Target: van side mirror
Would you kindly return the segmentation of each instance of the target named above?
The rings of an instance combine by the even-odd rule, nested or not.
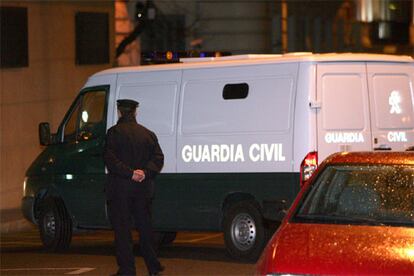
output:
[[[51,136],[49,123],[45,122],[43,122],[39,124],[39,140],[41,145],[44,146],[49,145],[51,142]]]

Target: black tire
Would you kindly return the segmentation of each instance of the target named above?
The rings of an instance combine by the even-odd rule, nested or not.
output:
[[[67,249],[70,245],[72,237],[72,222],[65,207],[63,203],[60,199],[49,198],[42,202],[41,207],[39,221],[38,225],[40,234],[40,237],[44,247],[48,250],[53,251],[61,251]]]
[[[256,262],[260,255],[267,241],[266,233],[262,216],[258,209],[252,201],[244,201],[233,204],[225,210],[223,222],[224,237],[227,250],[232,257],[242,261]]]

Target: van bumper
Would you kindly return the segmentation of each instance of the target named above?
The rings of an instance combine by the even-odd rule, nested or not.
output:
[[[31,222],[35,224],[37,224],[34,214],[34,201],[35,201],[34,197],[30,196],[26,196],[22,198],[21,205],[21,210],[24,218]]]

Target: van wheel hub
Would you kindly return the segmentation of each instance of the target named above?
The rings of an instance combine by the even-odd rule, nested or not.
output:
[[[249,214],[243,213],[237,215],[233,220],[231,230],[231,237],[235,246],[240,250],[248,250],[254,245],[256,237],[256,226],[254,220]]]
[[[46,214],[45,213],[44,222],[44,227],[45,231],[48,236],[54,236],[55,234],[55,219],[54,215],[52,211],[51,211]]]

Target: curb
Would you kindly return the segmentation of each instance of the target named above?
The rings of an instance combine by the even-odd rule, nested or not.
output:
[[[0,210],[0,234],[12,233],[17,232],[32,230],[36,228],[36,226],[24,218],[20,208],[16,207],[17,208],[1,209]]]
[[[20,219],[18,220],[1,223],[0,228],[0,234],[6,234],[11,233],[24,231],[36,229],[36,226],[33,224],[24,219]]]

